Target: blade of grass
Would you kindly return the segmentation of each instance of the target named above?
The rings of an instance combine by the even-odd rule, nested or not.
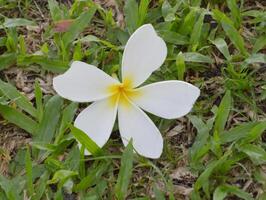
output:
[[[132,173],[133,163],[133,153],[134,155],[133,149],[132,140],[130,140],[122,156],[121,163],[120,172],[119,170],[118,178],[117,182],[115,186],[115,194],[118,200],[122,200],[126,198],[127,194],[127,190],[129,185]]]
[[[85,148],[94,156],[102,155],[103,153],[100,147],[85,133],[81,130],[77,128],[70,124],[69,126],[71,130],[71,132],[76,139],[83,145],[84,145]]]
[[[224,129],[226,124],[230,111],[232,103],[231,93],[232,92],[228,90],[224,96],[219,106],[217,114],[215,121],[214,128],[218,133],[219,135]]]
[[[12,101],[16,103],[17,106],[31,115],[31,116],[36,117],[37,115],[37,110],[33,107],[32,103],[13,86],[12,85],[1,80],[0,81],[0,91],[7,97]]]
[[[32,163],[29,147],[28,147],[26,152],[25,161],[26,176],[27,178],[27,186],[29,197],[33,197],[34,193],[33,177],[32,172]]]
[[[36,122],[27,116],[13,108],[9,106],[4,105],[0,105],[0,113],[2,116],[4,118],[11,123],[12,123],[23,129],[29,133],[35,136],[38,125]]]

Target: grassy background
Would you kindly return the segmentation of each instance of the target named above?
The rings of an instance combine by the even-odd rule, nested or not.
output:
[[[0,182],[0,200],[38,199],[143,199],[187,199],[198,200],[213,199],[217,200],[228,199],[266,199],[266,58],[265,52],[266,38],[266,13],[264,0],[167,0],[124,0],[94,0],[59,1],[23,0],[17,1],[0,0]],[[110,140],[103,149],[99,149],[84,133],[69,125],[78,112],[88,105],[72,103],[57,96],[52,89],[52,77],[65,71],[72,60],[81,60],[97,66],[109,74],[120,73],[120,64],[124,46],[130,35],[140,26],[146,23],[152,23],[159,35],[167,42],[168,54],[167,59],[160,70],[156,71],[147,82],[176,79],[187,81],[201,88],[201,96],[188,116],[175,120],[164,120],[151,116],[164,136],[164,152],[159,160],[150,160],[134,154],[132,145],[123,148],[116,125]],[[87,157],[82,156],[85,147],[93,152],[93,156]],[[82,141],[84,147],[79,151],[76,140]]]

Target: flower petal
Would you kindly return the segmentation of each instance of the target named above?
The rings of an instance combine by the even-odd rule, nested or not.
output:
[[[125,146],[126,146],[132,137],[133,141],[133,145],[135,149],[140,155],[151,158],[159,158],[162,152],[163,146],[163,140],[161,135],[159,131],[150,118],[139,108],[132,103],[128,102],[128,104],[119,104],[118,108],[118,112],[119,128],[122,140]]]
[[[183,116],[187,114],[192,109],[193,105],[200,94],[200,90],[196,87],[186,82],[180,81],[163,81],[147,85],[136,90],[140,95],[133,96],[132,101],[146,111],[163,118],[169,119],[178,118]]]
[[[132,87],[136,87],[145,81],[151,74],[154,71],[160,67],[164,61],[167,55],[167,48],[165,43],[162,38],[159,37],[151,24],[146,24],[137,29],[131,36],[126,44],[123,56],[122,63],[122,74],[123,82],[128,81],[128,80],[132,81]]]
[[[116,117],[117,109],[117,102],[115,106],[112,106],[111,100],[112,99],[108,98],[107,99],[101,100],[93,103],[79,114],[74,123],[75,126],[80,129],[84,132],[100,147],[102,147],[108,140],[112,131]],[[85,152],[88,156],[90,153],[86,151],[87,152]]]
[[[108,90],[108,86],[114,84],[118,84],[118,81],[114,79],[96,67],[79,61],[74,61],[71,65],[70,69],[63,74],[58,76],[53,79],[53,86],[56,92],[61,96],[65,98],[73,101],[82,102],[89,102],[102,99],[112,95],[112,93]]]

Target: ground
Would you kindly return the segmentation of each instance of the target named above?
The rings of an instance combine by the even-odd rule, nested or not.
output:
[[[61,1],[51,0],[47,1],[31,0],[14,1],[2,0],[0,4],[0,155],[0,199],[167,199],[190,199],[194,200],[219,199],[266,199],[266,58],[265,54],[266,38],[266,2],[262,0],[199,0],[167,1],[147,0]],[[132,146],[123,147],[116,124],[110,139],[101,152],[85,157],[76,142],[82,134],[70,125],[79,112],[89,104],[77,104],[60,98],[52,88],[53,77],[67,70],[72,60],[80,60],[95,65],[110,75],[119,74],[123,48],[130,35],[140,26],[151,22],[159,35],[167,42],[168,53],[166,61],[160,69],[153,73],[147,83],[164,80],[184,80],[200,88],[201,94],[189,115],[175,120],[165,120],[149,115],[160,130],[164,139],[164,151],[159,159],[148,159],[133,153]]]

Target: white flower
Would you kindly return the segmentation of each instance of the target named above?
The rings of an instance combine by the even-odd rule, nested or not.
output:
[[[188,83],[176,80],[159,82],[151,84],[138,88],[150,75],[162,65],[167,55],[167,48],[165,42],[156,33],[152,25],[146,24],[137,29],[127,42],[122,59],[122,83],[113,78],[94,66],[78,61],[73,62],[69,70],[63,74],[54,78],[53,83],[54,88],[58,94],[67,99],[78,102],[94,102],[79,114],[74,123],[75,126],[83,131],[101,147],[106,143],[109,138],[113,128],[117,113],[119,128],[122,140],[125,146],[132,137],[134,149],[143,156],[151,158],[156,158],[160,157],[163,147],[163,140],[159,131],[152,121],[142,110],[167,119],[179,118],[187,114],[192,108],[194,103],[200,94],[200,90],[196,87]]]

